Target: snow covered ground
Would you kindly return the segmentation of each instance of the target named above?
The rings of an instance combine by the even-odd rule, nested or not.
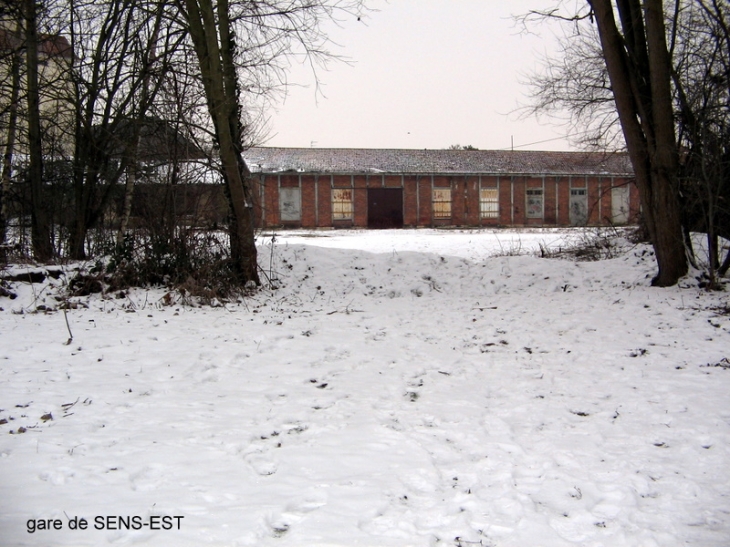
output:
[[[569,231],[502,232],[406,230],[381,232],[286,232],[261,238],[260,264],[282,288],[262,291],[239,305],[200,308],[180,300],[165,306],[162,290],[136,291],[123,298],[85,297],[88,307],[68,311],[72,343],[62,311],[34,312],[39,305],[54,309],[53,286],[64,283],[64,277],[39,285],[14,283],[17,299],[0,299],[0,546],[98,546],[102,545],[342,547],[469,546],[726,546],[730,544],[730,324],[728,293],[703,292],[692,279],[670,290],[649,287],[655,263],[647,247],[628,247],[619,257],[595,263],[512,255],[544,247],[562,247],[583,234]]]

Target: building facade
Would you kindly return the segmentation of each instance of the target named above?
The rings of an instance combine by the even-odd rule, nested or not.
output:
[[[260,227],[313,228],[387,228],[455,226],[472,227],[531,226],[535,227],[627,225],[638,222],[639,200],[628,156],[616,153],[461,150],[300,149],[291,148],[251,148],[244,157],[259,183],[255,207]]]
[[[73,154],[73,146],[69,136],[73,127],[74,114],[72,81],[69,74],[73,60],[73,49],[64,36],[40,33],[38,37],[38,67],[39,109],[44,145],[49,155],[61,156]],[[19,24],[11,19],[0,17],[0,145],[4,153],[10,152],[24,158],[28,153],[26,81],[25,38]],[[16,118],[15,128],[11,122],[12,116]],[[7,149],[9,141],[12,150]]]

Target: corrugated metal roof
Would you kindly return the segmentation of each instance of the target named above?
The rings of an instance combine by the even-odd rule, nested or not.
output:
[[[260,147],[247,150],[244,155],[251,172],[258,173],[301,172],[312,173],[331,173],[444,174],[520,174],[543,175],[631,175],[633,171],[627,155],[613,152],[578,152],[467,150],[354,149],[312,148],[280,148]]]

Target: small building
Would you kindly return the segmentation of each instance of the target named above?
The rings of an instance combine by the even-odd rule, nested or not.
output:
[[[529,226],[537,227],[622,225],[636,223],[639,212],[639,199],[628,155],[618,153],[464,150],[336,149],[302,148],[252,148],[245,153],[245,160],[260,183],[258,190],[257,218],[261,227],[314,228],[334,227],[381,228],[457,226],[470,227],[496,227]]]

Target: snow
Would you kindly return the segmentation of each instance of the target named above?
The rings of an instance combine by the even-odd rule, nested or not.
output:
[[[260,237],[260,265],[281,288],[262,290],[240,304],[202,308],[176,295],[173,305],[164,305],[164,290],[135,290],[123,298],[90,296],[67,314],[72,341],[62,311],[35,311],[40,304],[57,309],[53,294],[66,278],[39,284],[13,283],[18,299],[0,298],[0,393],[0,429],[0,544],[4,546],[98,546],[102,545],[339,547],[468,546],[724,546],[730,544],[730,372],[727,368],[730,328],[728,293],[701,291],[692,277],[669,290],[649,287],[656,266],[648,247],[627,245],[612,259],[590,262],[538,258],[531,253],[585,238],[584,232],[539,230],[519,232],[406,230],[398,231],[281,232]],[[84,517],[88,529],[68,529]],[[28,533],[31,519],[39,529]]]

